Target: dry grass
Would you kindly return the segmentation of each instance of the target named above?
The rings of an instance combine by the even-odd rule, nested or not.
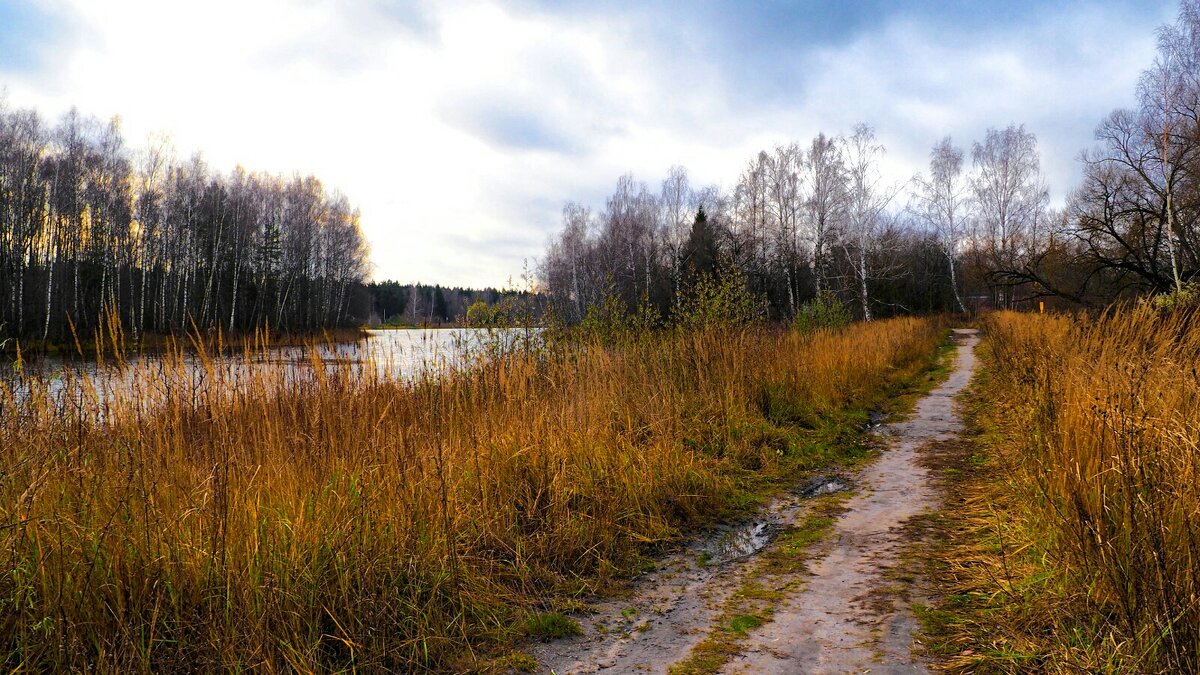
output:
[[[304,331],[280,331],[267,325],[231,334],[219,328],[200,330],[194,323],[190,332],[183,336],[155,333],[145,333],[135,336],[124,330],[119,313],[107,307],[101,312],[96,328],[90,335],[80,336],[68,319],[72,339],[64,342],[6,339],[0,331],[0,355],[10,356],[18,363],[31,359],[35,362],[44,356],[89,360],[115,356],[119,358],[134,354],[163,354],[182,349],[190,351],[224,355],[261,351],[266,348],[305,347],[317,342],[329,345],[359,343],[369,336],[363,328],[335,327]]]
[[[90,381],[68,383],[73,396],[57,396],[43,383],[7,384],[0,392],[0,664],[15,670],[457,670],[477,668],[510,649],[527,617],[549,609],[553,599],[584,595],[630,567],[639,551],[670,541],[684,529],[727,513],[756,481],[827,461],[818,448],[795,444],[793,430],[816,425],[928,363],[942,334],[935,322],[899,318],[808,337],[758,328],[650,335],[616,348],[576,342],[489,356],[452,375],[405,383],[379,376],[373,364],[317,368],[301,379],[263,368],[241,376],[223,360],[201,358],[196,369],[180,354],[124,368],[119,389],[101,395]]]
[[[1200,363],[1200,334],[1192,317],[1165,317],[1140,307],[1093,318],[1002,313],[987,321],[985,378],[970,414],[977,426],[972,447],[958,451],[959,482],[941,571],[951,593],[931,619],[946,651],[956,655],[945,664],[952,670],[1026,672],[1032,669],[1056,672],[1200,672]]]

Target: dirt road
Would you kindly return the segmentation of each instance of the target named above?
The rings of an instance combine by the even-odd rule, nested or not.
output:
[[[631,597],[607,603],[582,620],[583,636],[534,647],[531,652],[546,673],[625,672],[666,673],[707,636],[727,599],[741,588],[774,529],[798,522],[813,491],[834,491],[856,485],[832,531],[815,554],[807,573],[775,585],[787,592],[776,604],[770,621],[748,632],[722,673],[921,673],[926,669],[912,654],[912,634],[916,624],[907,601],[911,578],[898,568],[906,521],[936,506],[936,494],[918,454],[930,441],[950,439],[961,430],[961,422],[954,408],[955,398],[968,385],[975,367],[976,330],[956,330],[957,358],[949,379],[919,401],[911,418],[882,429],[888,444],[881,456],[851,481],[830,478],[777,500],[758,520],[720,533],[663,562],[655,572],[638,581]]]

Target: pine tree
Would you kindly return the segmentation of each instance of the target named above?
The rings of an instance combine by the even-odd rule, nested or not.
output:
[[[697,212],[686,243],[683,247],[681,265],[685,271],[685,280],[689,283],[694,283],[698,278],[715,276],[719,255],[719,249],[715,233],[702,205]]]

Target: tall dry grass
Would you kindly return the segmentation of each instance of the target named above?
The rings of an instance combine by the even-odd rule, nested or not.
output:
[[[1064,663],[1094,668],[1142,672],[1200,672],[1200,374],[1200,326],[1196,317],[1160,315],[1142,306],[1093,318],[1002,313],[988,320],[987,333],[993,361],[991,395],[1006,412],[1003,424],[1014,489],[1028,488],[1024,537],[1008,543],[1013,551],[1029,545],[1046,552],[1045,566],[1059,580],[1049,588],[1059,600],[1045,605],[1061,615],[1052,622],[1059,628],[1038,639]]]
[[[798,443],[794,430],[813,425],[928,364],[942,333],[933,321],[898,319],[808,336],[761,329],[696,331],[642,337],[615,348],[587,341],[492,355],[451,374],[404,383],[381,376],[373,364],[315,367],[302,379],[259,368],[247,373],[222,360],[203,358],[195,369],[179,354],[126,368],[122,386],[105,394],[88,381],[68,383],[69,396],[57,396],[44,384],[8,385],[0,394],[0,661],[8,668],[32,670],[436,670],[474,668],[496,647],[510,644],[523,614],[552,599],[586,594],[629,566],[639,552],[727,511],[750,481],[824,461],[817,448]]]

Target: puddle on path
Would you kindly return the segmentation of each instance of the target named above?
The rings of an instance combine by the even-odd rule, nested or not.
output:
[[[853,483],[851,479],[839,474],[825,474],[811,479],[794,490],[795,493],[804,498],[810,498],[847,491],[853,489]]]
[[[765,516],[751,521],[720,526],[691,548],[710,565],[720,565],[753,556],[768,546],[787,524],[794,522],[800,503],[782,497],[764,512]],[[813,476],[790,491],[791,496],[805,500],[851,490],[854,484],[848,476],[835,472],[827,472]]]
[[[851,479],[838,473],[823,473],[776,499],[754,519],[715,527],[679,551],[660,560],[655,570],[634,580],[628,598],[601,602],[590,614],[576,617],[584,632],[579,636],[546,643],[531,643],[525,650],[541,664],[538,673],[649,672],[666,672],[669,665],[687,656],[693,646],[702,640],[730,594],[740,588],[753,561],[787,525],[800,522],[813,497],[851,489]]]
[[[701,549],[701,553],[710,565],[720,565],[755,554],[767,546],[780,530],[780,524],[764,521],[750,523],[737,527],[721,528]]]
[[[862,431],[873,432],[879,431],[883,426],[888,416],[885,411],[878,409],[873,409],[868,414],[868,419]]]

